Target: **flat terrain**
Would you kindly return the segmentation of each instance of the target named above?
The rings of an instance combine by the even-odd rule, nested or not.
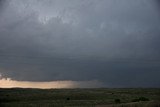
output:
[[[144,89],[140,88],[134,89],[129,88],[127,89],[76,89],[48,89],[44,90],[40,89],[26,89],[14,88],[12,89],[0,89],[0,107],[160,107],[160,89]]]

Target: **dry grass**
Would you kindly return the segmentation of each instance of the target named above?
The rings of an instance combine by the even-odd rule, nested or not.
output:
[[[149,101],[147,102],[136,102],[130,103],[118,104],[104,105],[98,105],[94,107],[160,107],[160,102],[158,101]]]
[[[160,107],[159,105],[160,99],[160,89],[52,89],[48,90],[32,89],[0,89],[0,107]],[[138,99],[143,97],[147,98],[151,101],[139,102],[131,102],[135,99]],[[120,99],[120,104],[116,104],[115,99]],[[98,106],[95,105],[100,105]]]

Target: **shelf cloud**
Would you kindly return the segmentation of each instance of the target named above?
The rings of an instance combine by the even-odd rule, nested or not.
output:
[[[72,81],[91,81],[95,80],[107,87],[160,87],[160,78],[159,80],[160,72],[160,25],[159,2],[158,0],[86,0],[0,0],[0,72],[3,78],[10,78],[16,84],[20,82],[30,84],[34,83],[39,84],[39,82],[45,83],[46,82],[50,82],[47,86],[54,81],[64,81],[64,85],[69,83],[75,83]]]

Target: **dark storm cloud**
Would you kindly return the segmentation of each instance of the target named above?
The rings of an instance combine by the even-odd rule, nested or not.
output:
[[[0,0],[0,12],[1,12],[5,5],[6,0],[5,2],[5,0]]]
[[[160,86],[160,79],[158,79],[160,72],[160,35],[160,20],[159,11],[156,7],[156,1],[146,0],[86,0],[29,0],[13,0],[15,1],[7,0],[7,5],[4,5],[2,0],[0,2],[4,9],[0,11],[2,13],[0,19],[0,71],[4,77],[10,77],[16,80],[43,81],[60,80],[71,80],[84,81],[97,80],[103,82],[108,86],[113,87],[156,87]]]
[[[3,5],[5,1],[6,0],[0,0],[0,5],[3,6]]]

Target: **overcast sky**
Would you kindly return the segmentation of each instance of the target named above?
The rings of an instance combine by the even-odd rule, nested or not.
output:
[[[0,73],[3,77],[12,78],[13,80],[24,81],[63,81],[61,80],[70,81],[97,81],[104,84],[104,87],[160,87],[160,11],[159,0],[0,0]]]

